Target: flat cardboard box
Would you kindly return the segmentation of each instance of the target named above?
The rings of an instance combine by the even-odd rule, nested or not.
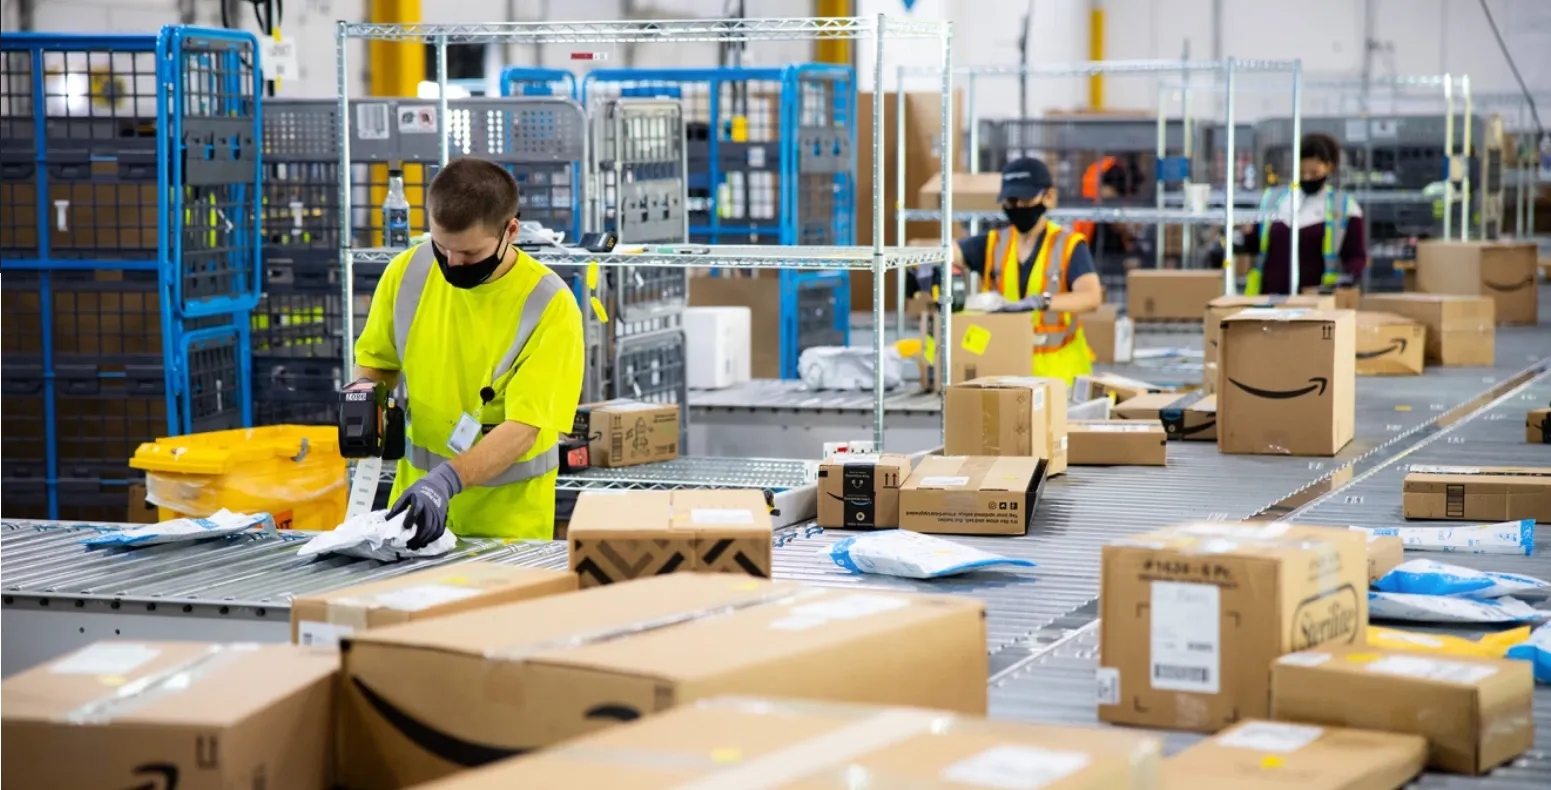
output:
[[[817,525],[827,529],[891,529],[899,526],[899,488],[912,470],[909,456],[893,454],[877,455],[853,455],[824,462],[818,469]]]
[[[1027,457],[1007,457],[926,456],[916,467],[901,489],[901,528],[922,533],[984,535],[1000,534],[1023,535],[1037,507],[1046,475],[1046,460]]]
[[[1275,719],[1320,725],[1379,730],[1423,736],[1429,744],[1428,766],[1461,774],[1480,775],[1515,758],[1534,745],[1532,702],[1534,680],[1529,662],[1449,655],[1435,656],[1363,645],[1340,647],[1333,645],[1281,657],[1271,667],[1272,705]]]
[[[1456,294],[1488,297],[1495,302],[1495,319],[1498,324],[1515,324],[1534,325],[1538,320],[1537,266],[1538,246],[1529,242],[1457,241],[1428,240],[1417,244],[1417,284],[1420,291],[1433,294]]]
[[[1241,723],[1164,761],[1162,790],[1399,790],[1420,772],[1426,761],[1427,744],[1420,736],[1365,730],[1334,728],[1251,719]]]
[[[582,589],[656,575],[680,572],[730,573],[768,578],[772,570],[772,519],[762,491],[754,489],[729,489],[709,490],[683,489],[671,491],[591,491],[579,496],[569,521],[570,565]]]
[[[1069,462],[1075,466],[1140,465],[1165,466],[1167,459],[1167,436],[1159,422],[1117,419],[1073,421],[1068,423],[1069,449]]]
[[[1218,394],[1218,445],[1222,453],[1315,456],[1334,456],[1352,440],[1355,430],[1355,314],[1351,311],[1251,308],[1223,320]]]
[[[1526,424],[1526,442],[1536,444],[1551,444],[1551,408],[1532,409],[1527,413]]]
[[[681,573],[591,589],[368,632],[351,638],[345,651],[340,719],[338,723],[340,783],[355,790],[411,786],[710,697],[735,694],[879,705],[906,705],[984,716],[988,665],[983,603],[973,598],[811,587],[715,574]]]
[[[1217,425],[1217,395],[1198,390],[1183,396],[1159,412],[1159,419],[1171,440],[1199,441],[1216,441],[1218,436]]]
[[[950,176],[954,211],[1002,211],[998,199],[1002,181],[1000,172],[971,173],[967,172],[952,172]],[[942,180],[940,171],[928,178],[918,191],[918,206],[925,209],[937,209],[941,208]]]
[[[1046,790],[1156,790],[1161,760],[1160,742],[1145,734],[1093,728],[1047,726],[950,716],[940,711],[813,703],[751,698],[721,697],[677,708],[649,719],[584,736],[559,747],[428,785],[425,790],[508,790],[512,788],[566,788],[570,790],[670,790],[687,787],[758,787],[770,790],[805,790],[846,786],[834,782],[844,775],[866,776],[879,786],[944,787],[943,781],[964,788],[1042,788]]]
[[[1404,562],[1404,544],[1402,539],[1396,536],[1374,534],[1370,532],[1367,536],[1368,575],[1370,582],[1375,582]]]
[[[1203,319],[1204,340],[1203,347],[1205,363],[1214,363],[1219,359],[1220,327],[1221,320],[1246,309],[1255,308],[1283,307],[1290,308],[1337,309],[1334,295],[1305,295],[1293,296],[1281,295],[1251,296],[1228,295],[1216,297],[1207,303]]]
[[[1357,375],[1420,375],[1425,371],[1426,326],[1404,316],[1392,313],[1361,311],[1357,313],[1356,368]]]
[[[1488,297],[1407,293],[1364,296],[1361,304],[1361,310],[1396,313],[1426,325],[1425,362],[1430,365],[1457,366],[1490,366],[1495,364],[1495,348],[1494,303]]]
[[[1528,519],[1551,523],[1551,468],[1430,466],[1411,468],[1403,482],[1403,514],[1407,519],[1458,520],[1493,522]]]
[[[1118,306],[1112,303],[1106,303],[1096,310],[1078,317],[1087,343],[1093,353],[1095,362],[1106,364],[1129,363],[1132,359],[1134,351],[1134,324],[1131,318],[1119,315]]]
[[[1328,644],[1364,644],[1366,640],[1368,578],[1365,536],[1352,530],[1282,524],[1205,522],[1178,526],[1112,542],[1103,549],[1101,587],[1100,720],[1111,723],[1213,732],[1246,718],[1269,716],[1269,662],[1287,653]]]
[[[311,646],[336,646],[341,637],[369,629],[438,617],[478,608],[548,595],[573,592],[578,588],[576,575],[562,571],[476,562],[447,567],[438,567],[294,599],[291,608],[291,642]]]
[[[1220,269],[1188,270],[1133,269],[1127,273],[1127,312],[1134,321],[1195,321],[1200,319],[1207,304],[1224,293],[1224,275]]]
[[[1033,323],[1029,313],[979,313],[967,311],[953,314],[951,326],[954,339],[950,357],[952,382],[965,382],[984,377],[1001,376],[1027,376],[1031,375],[1034,340]]]
[[[1050,451],[1049,433],[1051,405],[1048,389],[1043,380],[1026,377],[985,377],[949,386],[944,402],[946,430],[944,454],[958,456],[1019,456],[1048,458]]]
[[[677,459],[679,450],[679,406],[675,404],[656,404],[624,399],[579,406],[575,415],[572,434],[589,438],[591,466],[617,468]]]
[[[1132,398],[1151,393],[1158,393],[1170,391],[1167,387],[1113,373],[1097,373],[1076,376],[1073,388],[1073,400],[1079,402],[1098,398],[1109,397],[1117,404],[1123,403]]]
[[[1129,398],[1118,404],[1112,410],[1112,415],[1118,419],[1156,421],[1160,421],[1161,412],[1181,402],[1186,396],[1172,392],[1144,394]]]
[[[2,783],[9,788],[286,788],[290,790],[327,790],[334,785],[331,736],[338,654],[286,645],[220,645],[198,642],[112,642],[99,642],[9,678],[0,687]],[[125,693],[144,685],[144,694]]]

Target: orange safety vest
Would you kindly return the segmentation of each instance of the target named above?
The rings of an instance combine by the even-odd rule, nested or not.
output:
[[[1116,157],[1106,156],[1090,165],[1085,171],[1082,189],[1082,197],[1090,201],[1096,202],[1101,198],[1100,189],[1103,175],[1117,164]],[[1085,220],[1073,222],[1073,229],[1087,238],[1092,239],[1096,230],[1096,222]]]
[[[1059,294],[1067,292],[1067,276],[1070,259],[1077,244],[1085,240],[1083,235],[1047,222],[1043,241],[1037,253],[1028,283],[1019,284],[1020,264],[1017,254],[1018,231],[1010,227],[989,231],[986,257],[983,268],[983,278],[986,291],[999,291],[1010,301],[1017,301],[1039,293]],[[1052,353],[1066,348],[1077,337],[1077,325],[1072,314],[1046,310],[1035,315],[1035,354]],[[1049,266],[1051,251],[1060,247],[1060,266]]]

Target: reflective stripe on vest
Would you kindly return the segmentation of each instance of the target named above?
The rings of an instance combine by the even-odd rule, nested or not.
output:
[[[1341,273],[1338,255],[1343,245],[1350,212],[1350,195],[1343,193],[1339,211],[1336,205],[1334,189],[1327,189],[1325,197],[1324,230],[1322,241],[1322,252],[1325,279],[1331,284]],[[1269,248],[1270,228],[1274,221],[1265,219],[1264,215],[1273,210],[1285,194],[1291,203],[1291,192],[1286,189],[1276,190],[1267,190],[1262,199],[1260,207],[1262,218],[1260,225],[1259,252],[1256,268],[1263,271],[1265,261]]]
[[[1083,237],[1048,222],[1031,274],[1043,267],[1045,287],[1042,292],[1054,295],[1066,292],[1065,276],[1072,252]],[[1077,327],[1070,314],[1047,310],[1036,315],[1034,341],[1037,352],[1051,351],[1065,347],[1075,338]],[[1003,229],[1009,232],[991,230],[985,269],[988,282],[1006,295],[1001,279],[1010,252],[1016,252],[1013,243],[1017,233],[1012,229]],[[1025,298],[1033,292],[1031,284],[1021,283],[1015,298]],[[1060,248],[1059,266],[1051,266],[1052,250]],[[1022,262],[1014,261],[1011,264],[1016,272]]]
[[[402,364],[397,396],[405,406],[407,421],[413,426],[409,408],[407,371],[402,370],[410,333],[430,271],[436,265],[430,243],[424,243],[412,251],[403,274],[393,309],[395,347]],[[552,272],[546,272],[526,297],[521,309],[518,330],[511,344],[492,373],[491,386],[512,370],[520,353],[535,332],[549,304],[556,295],[567,290],[563,280]],[[531,458],[514,464],[481,486],[498,487],[539,477],[559,467],[558,445],[553,445]],[[428,472],[451,458],[407,439],[405,457],[413,468]]]

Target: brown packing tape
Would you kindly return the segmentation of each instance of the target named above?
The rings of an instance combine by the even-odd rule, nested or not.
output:
[[[982,437],[981,444],[985,452],[990,455],[998,455],[1002,452],[1000,432],[1001,428],[1000,413],[998,406],[1000,391],[993,389],[983,389],[981,395],[981,402],[982,422],[981,431]]]
[[[59,717],[62,722],[77,725],[103,725],[154,702],[187,691],[198,681],[238,659],[259,649],[257,643],[235,643],[227,645],[212,645],[206,651],[159,672],[131,681],[115,676],[102,676],[101,680],[112,689],[100,697],[83,704]]]
[[[325,602],[325,620],[329,625],[345,626],[357,631],[367,630],[370,610],[379,606],[369,599],[355,598],[344,598]]]

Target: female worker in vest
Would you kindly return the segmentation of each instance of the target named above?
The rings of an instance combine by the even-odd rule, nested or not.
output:
[[[585,347],[579,306],[557,274],[513,246],[518,232],[518,186],[514,177],[498,164],[475,158],[451,161],[435,176],[428,193],[430,240],[402,252],[389,264],[376,289],[364,331],[356,345],[357,376],[398,386],[407,414],[405,457],[398,463],[391,514],[406,513],[405,527],[415,531],[408,547],[416,549],[438,539],[449,526],[457,535],[548,540],[553,533],[559,433],[571,430],[583,380]]]
[[[1293,184],[1303,195],[1297,219],[1299,231],[1299,290],[1309,287],[1331,288],[1357,281],[1367,261],[1361,209],[1350,195],[1337,189],[1333,183],[1339,170],[1340,144],[1333,136],[1321,133],[1312,133],[1302,137],[1298,181]],[[1251,228],[1259,244],[1256,265],[1247,278],[1245,295],[1291,295],[1291,231],[1288,223],[1291,195],[1289,188],[1268,189],[1261,203],[1261,211],[1274,211],[1275,220]]]
[[[1071,385],[1077,375],[1091,374],[1093,358],[1076,316],[1099,309],[1105,298],[1087,241],[1080,233],[1053,224],[1044,214],[1056,205],[1057,193],[1048,167],[1038,159],[1026,158],[1013,161],[1003,168],[999,198],[1009,225],[960,240],[954,248],[956,268],[978,271],[982,290],[999,293],[1018,309],[1031,310],[1036,342],[1032,352],[1032,375],[1062,379]]]

